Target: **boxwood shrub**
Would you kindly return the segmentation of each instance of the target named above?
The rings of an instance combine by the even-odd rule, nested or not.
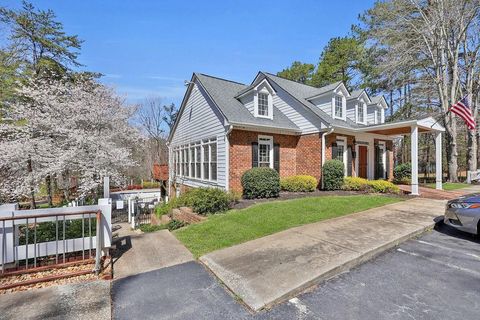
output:
[[[270,198],[279,196],[280,188],[280,180],[279,175],[276,170],[270,168],[260,167],[256,167],[246,171],[242,176],[241,181],[243,189],[243,196],[248,199],[259,198]]]
[[[317,186],[317,181],[314,176],[304,175],[297,175],[295,176],[285,177],[280,180],[282,190],[292,192],[314,192]]]
[[[329,160],[324,163],[323,168],[323,176],[324,182],[323,186],[325,190],[336,190],[341,189],[344,181],[344,163],[338,160]]]
[[[410,183],[411,175],[411,163],[404,163],[397,165],[394,169],[394,181],[395,183],[408,184]]]
[[[400,191],[398,187],[391,182],[383,180],[369,180],[361,178],[355,177],[344,177],[344,184],[342,188],[349,191],[360,191],[382,193],[387,193],[398,194]]]
[[[189,190],[176,199],[176,207],[184,206],[191,207],[193,211],[199,214],[203,215],[220,213],[228,210],[230,202],[230,196],[224,191],[220,189],[216,188],[194,188]]]

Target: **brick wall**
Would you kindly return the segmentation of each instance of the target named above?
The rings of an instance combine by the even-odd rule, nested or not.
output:
[[[298,136],[283,135],[279,134],[268,134],[250,131],[234,130],[230,133],[229,140],[230,145],[229,164],[230,173],[229,178],[231,190],[242,191],[241,180],[243,173],[252,167],[252,142],[258,142],[258,136],[263,135],[272,136],[274,144],[280,144],[280,176],[283,177],[294,175],[296,174],[296,158],[297,153],[296,148],[300,137]]]
[[[316,134],[304,135],[299,138],[297,145],[297,155],[296,170],[296,174],[300,175],[301,174],[314,176],[319,183],[321,176],[321,135],[317,133]]]
[[[350,135],[338,134],[333,133],[328,135],[327,135],[325,139],[326,148],[325,153],[326,154],[325,159],[326,161],[332,159],[332,143],[336,142],[338,136],[339,137],[346,137],[347,149],[349,145],[350,146],[352,147],[352,152],[356,151],[355,150],[353,143],[355,137]],[[353,157],[351,162],[352,168],[352,176],[356,175],[355,174],[355,160]]]

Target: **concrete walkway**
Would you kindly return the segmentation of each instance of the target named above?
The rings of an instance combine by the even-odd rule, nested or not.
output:
[[[259,310],[292,296],[321,281],[337,275],[410,238],[417,235],[434,226],[434,219],[443,214],[445,201],[418,198],[325,221],[298,227],[205,255],[199,259],[209,268],[237,295],[253,310]]]
[[[117,224],[119,236],[114,242],[116,249],[114,252],[114,279],[117,279],[150,271],[192,261],[194,256],[167,230],[163,230],[150,233],[139,233],[134,231],[130,231],[128,224]]]
[[[47,319],[65,319],[69,320],[86,319],[107,320],[111,320],[111,310],[110,281],[99,280],[82,283],[69,284],[0,295],[0,319],[36,319],[40,320]]]

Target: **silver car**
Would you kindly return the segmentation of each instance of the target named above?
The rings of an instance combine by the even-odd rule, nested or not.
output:
[[[444,223],[462,231],[477,235],[480,235],[480,193],[476,193],[463,196],[453,200],[448,201],[445,212]]]

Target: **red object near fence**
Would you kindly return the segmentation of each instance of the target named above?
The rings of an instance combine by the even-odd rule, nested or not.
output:
[[[153,178],[158,181],[166,181],[169,179],[169,175],[168,164],[154,164],[153,169]]]

